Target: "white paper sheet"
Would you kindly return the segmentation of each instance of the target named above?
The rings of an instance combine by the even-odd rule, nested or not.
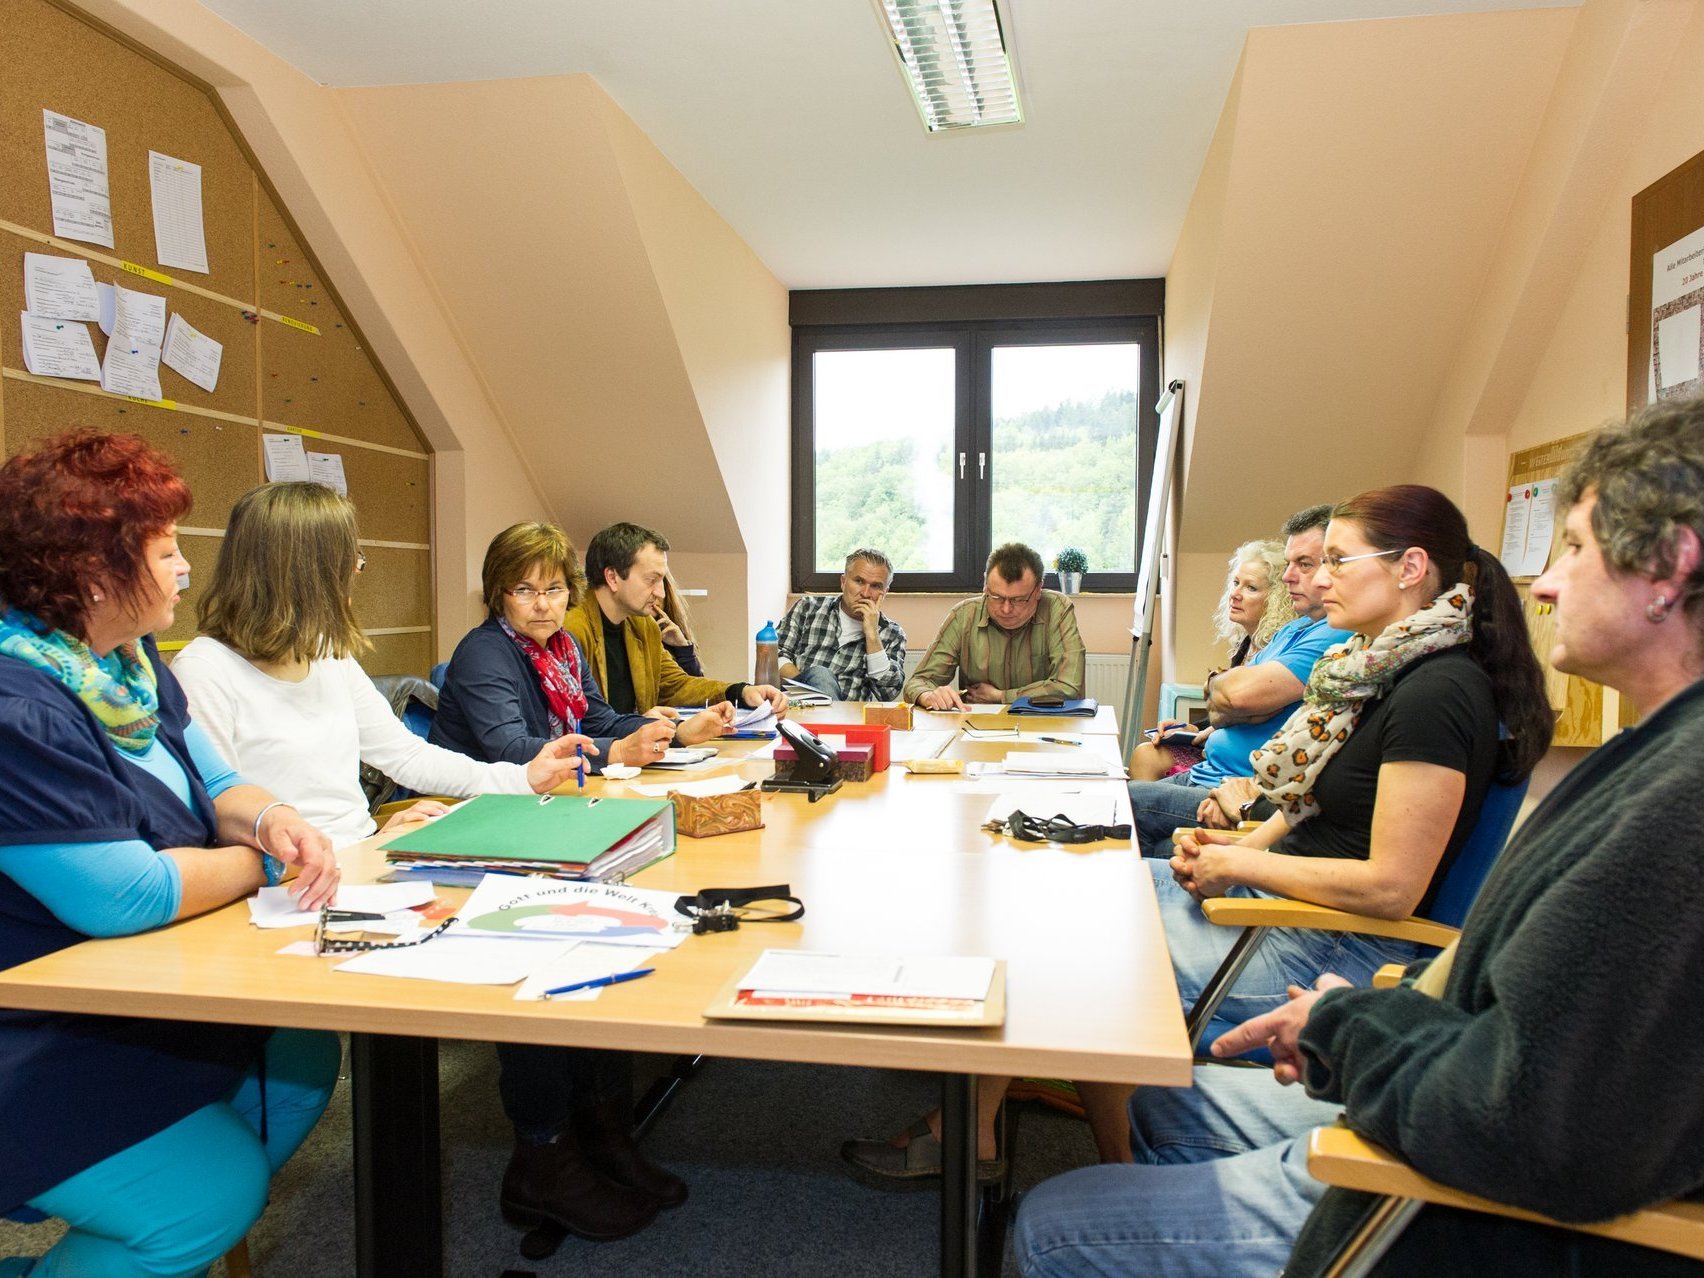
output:
[[[22,348],[26,370],[35,375],[84,380],[101,381],[101,366],[85,323],[36,316],[27,311],[21,312]]]
[[[735,708],[733,730],[739,732],[776,732],[776,717],[773,710],[767,701],[763,701],[756,707],[739,706]]]
[[[1657,359],[1659,334],[1656,313],[1704,285],[1704,228],[1699,228],[1681,239],[1657,251],[1652,258],[1651,322],[1652,326],[1652,358],[1647,370],[1647,402],[1655,403],[1659,398]],[[1681,382],[1668,382],[1672,386],[1679,386]]]
[[[609,945],[592,942],[578,942],[550,962],[534,971],[518,988],[514,996],[518,1001],[539,1001],[547,990],[649,966],[662,949],[623,945]],[[600,995],[604,986],[555,996],[552,1001],[593,1001]]]
[[[1499,558],[1510,576],[1535,576],[1543,572],[1547,565],[1554,531],[1556,479],[1519,483],[1509,488],[1506,501],[1503,540]]]
[[[995,970],[994,958],[969,956],[859,957],[812,951],[766,949],[739,984],[739,988],[772,994],[829,995],[872,995],[979,1000],[986,998]]]
[[[333,970],[463,984],[509,985],[521,981],[553,961],[568,947],[564,944],[541,944],[535,941],[504,940],[453,934],[442,935],[422,944],[369,951],[336,966]]]
[[[347,496],[348,490],[343,461],[340,454],[307,451],[305,455],[309,470],[309,475],[312,480],[332,489],[342,495]]]
[[[266,478],[271,482],[296,481],[310,481],[312,477],[301,436],[269,433],[262,435]]]
[[[159,381],[159,360],[160,350],[158,346],[130,347],[115,338],[109,341],[101,372],[101,387],[108,392],[153,401],[163,400],[164,396]]]
[[[1005,774],[1013,776],[1123,776],[1123,770],[1099,756],[1085,751],[1062,750],[1055,752],[1029,751],[1011,751],[1006,754],[1002,764]]]
[[[1655,366],[1658,371],[1658,390],[1665,391],[1697,379],[1700,374],[1701,308],[1695,305],[1661,319],[1656,322],[1654,353]]]
[[[97,244],[110,248],[114,247],[108,176],[106,134],[102,128],[44,109],[44,130],[54,232],[58,237]]]
[[[202,389],[211,392],[216,389],[222,358],[222,344],[199,332],[178,314],[170,315],[165,334],[162,362]]]
[[[334,900],[334,909],[388,914],[412,909],[432,901],[436,895],[436,888],[431,882],[410,882],[361,885],[346,885],[340,888]],[[252,925],[263,928],[279,928],[315,924],[319,912],[298,910],[290,885],[260,888],[248,902]]]
[[[110,337],[113,331],[116,317],[116,287],[113,283],[97,282],[96,287],[99,306],[98,323],[102,333]]]
[[[161,265],[208,274],[208,265],[203,221],[202,166],[156,152],[149,151],[149,174],[157,259]]]
[[[523,938],[533,943],[579,939],[614,944],[675,948],[691,933],[674,930],[673,922],[686,920],[672,910],[677,893],[624,886],[557,881],[487,874],[459,912],[456,935],[473,934]]]
[[[81,259],[26,252],[24,256],[25,270],[25,310],[40,318],[78,321],[98,320],[100,316],[99,297],[89,263]]]

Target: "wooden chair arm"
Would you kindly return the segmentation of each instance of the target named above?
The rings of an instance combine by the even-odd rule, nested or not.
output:
[[[462,801],[454,796],[429,795],[418,795],[411,798],[386,802],[380,806],[374,814],[375,819],[381,828],[392,817],[424,799],[432,799],[447,805],[454,805]]]
[[[1383,965],[1374,972],[1371,982],[1372,988],[1381,989],[1395,988],[1400,984],[1405,968],[1402,964],[1393,963]]]
[[[1199,827],[1195,825],[1186,825],[1173,830],[1169,837],[1172,845],[1177,847],[1183,837],[1194,832]],[[1233,833],[1240,836],[1248,834],[1260,828],[1265,822],[1246,820],[1238,823]]]
[[[1343,1126],[1317,1128],[1309,1136],[1307,1168],[1310,1175],[1327,1185],[1509,1217],[1587,1233],[1694,1258],[1704,1258],[1704,1202],[1677,1201],[1590,1225],[1571,1224],[1455,1190],[1423,1176],[1385,1150]]]
[[[1255,926],[1337,931],[1399,939],[1442,948],[1457,938],[1457,929],[1416,917],[1394,920],[1376,918],[1305,902],[1280,898],[1223,897],[1204,900],[1202,907],[1205,918],[1218,925],[1244,927]]]

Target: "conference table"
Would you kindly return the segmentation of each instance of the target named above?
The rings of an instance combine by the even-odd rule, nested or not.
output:
[[[437,1040],[502,1041],[937,1072],[943,1079],[942,1273],[959,1278],[976,1272],[975,1079],[983,1073],[1187,1087],[1191,1056],[1149,874],[1129,841],[1071,845],[1023,843],[980,828],[994,792],[1036,782],[912,774],[897,765],[813,803],[801,794],[763,794],[763,828],[708,839],[679,838],[675,853],[631,878],[632,885],[690,895],[704,888],[788,884],[807,907],[802,920],[693,937],[655,960],[655,977],[605,989],[595,1001],[519,1002],[510,987],[462,985],[334,971],[342,956],[285,956],[278,952],[297,932],[253,928],[243,902],[140,936],[95,940],[0,973],[0,1006],[338,1030],[351,1033],[358,1273],[367,1278],[442,1274]],[[703,1010],[768,947],[874,956],[982,955],[1006,962],[1005,1024],[983,1028],[709,1020]],[[1116,759],[1117,738],[1095,721],[1076,728],[1073,747],[1042,742],[1022,723],[1017,740],[967,738],[962,715],[918,715],[914,730],[893,736],[893,758],[946,757],[993,764],[1010,749],[1089,750]],[[729,741],[717,763],[681,778],[709,777],[731,770],[756,780],[774,769],[756,743]],[[386,870],[378,837],[339,852],[347,882],[371,881]],[[859,722],[861,706],[796,711],[804,722]],[[1069,782],[1103,790],[1129,820],[1122,781]],[[632,783],[593,780],[586,793],[630,794]],[[640,784],[667,779],[647,770]]]

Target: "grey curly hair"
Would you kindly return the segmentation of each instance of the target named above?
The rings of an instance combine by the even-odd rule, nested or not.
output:
[[[1597,495],[1590,522],[1606,563],[1617,573],[1655,579],[1674,571],[1677,533],[1686,526],[1704,543],[1704,396],[1659,402],[1636,412],[1624,422],[1606,425],[1590,441],[1559,482],[1558,499],[1563,507],[1572,506],[1590,491]],[[1704,567],[1701,563],[1681,586],[1677,603],[1694,629],[1704,633]]]

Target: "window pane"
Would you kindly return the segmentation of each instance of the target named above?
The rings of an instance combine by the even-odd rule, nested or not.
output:
[[[1090,572],[1134,572],[1135,518],[1140,346],[1132,343],[1088,345],[996,346],[991,359],[991,489],[993,542],[1022,541],[1037,550],[1050,567],[1059,548],[1072,545],[1085,551]]]
[[[950,572],[953,567],[953,473],[955,421],[955,350],[948,348],[818,351],[814,364],[815,571],[840,573],[847,553],[865,545],[885,551],[898,572]]]

